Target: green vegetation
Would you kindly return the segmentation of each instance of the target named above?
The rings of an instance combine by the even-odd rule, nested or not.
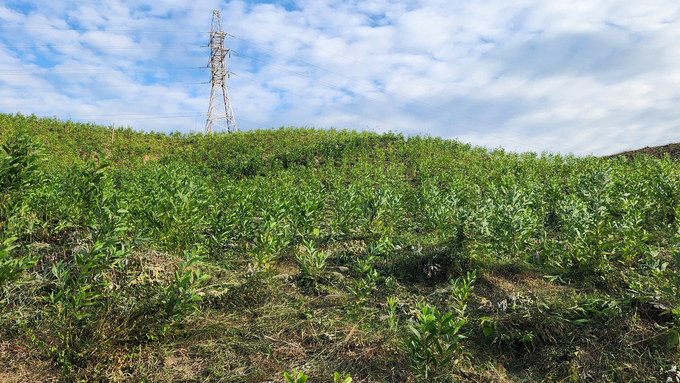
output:
[[[286,128],[210,136],[117,131],[112,144],[110,128],[21,115],[0,116],[0,382],[38,381],[327,382],[402,382],[659,381],[680,356],[680,166],[674,158],[642,156],[595,158],[489,150],[438,138],[328,130]]]

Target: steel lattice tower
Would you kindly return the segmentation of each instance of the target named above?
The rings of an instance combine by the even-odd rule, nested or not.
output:
[[[223,30],[219,11],[214,10],[212,17],[212,25],[210,35],[210,43],[211,55],[208,64],[208,68],[211,68],[211,78],[210,82],[212,86],[210,100],[205,129],[205,135],[213,132],[213,127],[217,129],[221,128],[225,129],[229,132],[237,132],[237,127],[235,121],[226,83],[226,79],[228,72],[225,68],[225,61],[227,56],[230,55],[230,49],[224,49],[224,41],[226,33]]]

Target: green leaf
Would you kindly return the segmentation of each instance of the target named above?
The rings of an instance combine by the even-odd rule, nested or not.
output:
[[[670,328],[672,329],[669,329],[665,339],[665,344],[668,349],[672,349],[680,346],[680,330],[679,330],[675,328]]]
[[[590,320],[588,319],[577,319],[572,321],[572,324],[577,325],[579,326],[584,325],[590,322]]]
[[[421,337],[421,334],[417,329],[410,325],[407,325],[408,329],[412,331],[418,339],[419,338]]]
[[[491,326],[484,326],[483,328],[483,332],[485,336],[485,337],[489,337],[493,335],[494,333],[493,327],[492,329]]]

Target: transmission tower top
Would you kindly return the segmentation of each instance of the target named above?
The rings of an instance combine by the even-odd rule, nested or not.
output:
[[[235,121],[226,83],[226,78],[228,74],[225,63],[227,56],[230,56],[230,49],[225,49],[224,42],[226,33],[222,29],[222,24],[219,10],[214,10],[212,16],[212,23],[210,35],[210,45],[211,53],[208,66],[211,70],[211,94],[205,130],[206,135],[211,133],[216,129],[220,128],[225,129],[229,132],[237,132],[237,127]]]

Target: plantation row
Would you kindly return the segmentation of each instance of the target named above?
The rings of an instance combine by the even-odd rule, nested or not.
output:
[[[112,371],[116,354],[137,346],[162,342],[185,331],[195,308],[232,312],[260,302],[279,266],[292,262],[298,270],[290,277],[303,294],[311,297],[338,292],[347,298],[339,320],[351,323],[364,315],[375,316],[389,291],[406,298],[406,293],[393,286],[448,286],[451,295],[444,303],[421,299],[415,307],[403,308],[394,297],[388,298],[389,330],[399,340],[400,354],[422,380],[451,376],[450,366],[463,364],[459,343],[482,327],[490,342],[533,344],[534,331],[502,336],[492,318],[472,317],[467,307],[474,282],[490,264],[520,265],[539,272],[555,285],[577,284],[586,290],[620,298],[632,290],[641,297],[654,296],[673,310],[663,337],[670,349],[678,345],[680,241],[680,165],[669,158],[604,159],[491,151],[441,139],[382,134],[295,129],[284,129],[215,136],[144,134],[122,129],[110,144],[110,129],[30,117],[3,115],[0,119],[4,154],[0,153],[0,278],[4,303],[1,330],[14,337],[25,337],[55,362],[65,377],[93,378]],[[570,324],[594,316],[587,313],[569,317]],[[339,267],[348,269],[343,276],[331,272]],[[261,292],[246,290],[259,283]],[[163,262],[155,254],[169,254]],[[411,330],[403,326],[409,318]]]
[[[649,264],[658,250],[672,246],[678,223],[678,166],[672,162],[643,158],[633,163],[553,157],[524,157],[507,164],[505,158],[486,157],[491,164],[480,168],[473,174],[466,168],[419,170],[413,179],[402,163],[386,162],[379,167],[369,163],[346,167],[324,167],[320,172],[314,167],[301,167],[247,179],[209,178],[192,167],[175,163],[144,166],[134,171],[111,167],[107,161],[91,162],[49,171],[35,156],[36,172],[5,176],[17,186],[4,186],[2,195],[3,239],[16,236],[27,242],[45,239],[56,233],[82,228],[98,229],[103,223],[118,220],[125,223],[127,236],[150,239],[155,247],[169,251],[186,250],[203,243],[217,259],[231,246],[261,256],[274,256],[312,236],[323,241],[366,238],[376,241],[390,241],[403,232],[426,232],[435,240],[447,240],[455,233],[469,251],[490,253],[502,258],[539,260],[564,270],[603,271],[606,264],[639,267]]]

